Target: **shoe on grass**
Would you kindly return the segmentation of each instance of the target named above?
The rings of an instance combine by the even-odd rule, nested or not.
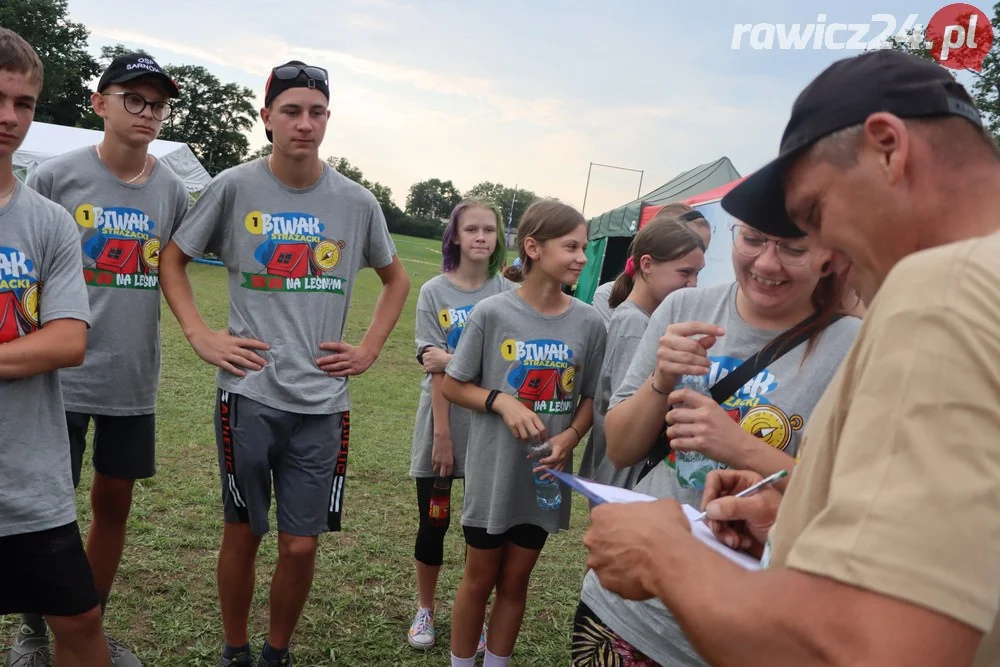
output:
[[[111,663],[113,667],[142,667],[142,664],[134,653],[120,641],[106,634],[106,638],[109,654],[111,658]]]
[[[421,650],[427,650],[431,648],[435,645],[435,637],[436,635],[433,616],[433,612],[427,608],[419,608],[408,632],[408,642],[411,647]]]
[[[21,624],[12,646],[8,653],[6,665],[10,667],[51,667],[51,657],[49,643],[49,637],[43,620],[40,627],[36,628],[26,623]]]

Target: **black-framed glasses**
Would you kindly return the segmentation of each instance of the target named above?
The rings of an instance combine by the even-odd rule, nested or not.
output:
[[[273,68],[272,72],[275,77],[281,80],[295,80],[299,75],[304,73],[308,78],[328,84],[329,75],[327,70],[316,66],[290,64]]]
[[[172,114],[173,108],[170,103],[164,101],[150,102],[137,93],[121,91],[123,92],[103,93],[105,95],[122,97],[125,110],[134,115],[140,115],[148,105],[155,120],[162,121],[166,120]]]
[[[735,224],[731,227],[733,244],[737,251],[746,256],[755,258],[764,253],[768,244],[773,243],[778,257],[782,264],[789,266],[804,266],[808,260],[808,248],[790,239],[771,240],[756,229],[742,224]]]

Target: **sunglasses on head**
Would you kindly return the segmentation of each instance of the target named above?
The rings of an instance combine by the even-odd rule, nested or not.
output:
[[[308,78],[326,83],[328,80],[328,71],[319,67],[304,65],[283,65],[273,69],[272,72],[277,79],[284,80],[294,80],[304,73]]]

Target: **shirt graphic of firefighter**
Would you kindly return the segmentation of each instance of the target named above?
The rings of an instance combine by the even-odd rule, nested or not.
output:
[[[538,414],[568,414],[573,412],[573,398],[574,380],[577,368],[573,361],[573,350],[565,343],[555,340],[542,340],[520,341],[509,339],[501,342],[501,354],[505,360],[516,363],[507,376],[508,384],[515,389],[515,396],[527,407]]]
[[[38,327],[38,305],[39,291],[34,264],[22,251],[14,248],[0,247],[0,344],[9,342],[36,331]]]
[[[316,217],[306,213],[287,212],[270,214],[252,210],[245,218],[246,229],[252,234],[261,236],[265,239],[257,248],[254,254],[255,260],[263,267],[256,273],[243,272],[242,288],[262,291],[295,292],[322,292],[344,294],[346,280],[331,273],[340,265],[346,243],[342,240],[334,241],[326,238],[323,234],[326,226]]]
[[[158,289],[158,266],[160,250],[160,239],[155,231],[156,223],[142,210],[124,207],[103,208],[89,204],[77,206],[74,216],[79,227],[95,232],[84,236],[83,246],[84,260],[84,278],[88,286],[150,290]]]

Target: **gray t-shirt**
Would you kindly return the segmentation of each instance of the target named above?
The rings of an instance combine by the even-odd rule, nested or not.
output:
[[[796,455],[805,423],[853,343],[862,322],[858,319],[845,316],[822,333],[808,358],[803,361],[806,343],[791,350],[746,383],[723,407],[745,430],[792,456]],[[711,366],[708,382],[710,386],[736,368],[780,333],[752,327],[745,323],[736,310],[736,283],[705,288],[678,290],[667,297],[653,315],[624,380],[612,398],[611,407],[632,395],[648,378],[655,368],[658,341],[670,323],[699,321],[717,324],[726,332],[709,351]],[[654,660],[664,665],[705,666],[674,619],[659,599],[642,602],[626,601],[601,587],[592,570],[583,581],[582,599],[612,630]],[[663,461],[635,486],[635,491],[659,498],[669,497],[700,508],[702,491],[678,485],[676,471],[668,461]]]
[[[454,353],[471,312],[476,304],[486,298],[514,288],[514,284],[499,274],[488,280],[478,289],[470,291],[458,287],[442,274],[429,280],[421,287],[417,301],[415,338],[417,354],[429,347],[436,347],[450,354]],[[433,440],[433,418],[431,400],[431,374],[425,374],[422,382],[412,442],[410,477],[435,477],[432,462]],[[449,405],[449,419],[454,458],[453,477],[463,477],[471,411],[456,405]]]
[[[230,302],[229,329],[233,335],[261,340],[271,345],[268,351],[257,351],[268,363],[261,371],[250,371],[242,378],[219,369],[217,387],[285,411],[304,414],[332,414],[350,409],[347,378],[331,378],[317,366],[316,360],[331,353],[319,349],[322,342],[341,341],[357,272],[364,267],[382,268],[390,265],[396,252],[380,207],[372,193],[327,166],[316,183],[305,189],[291,189],[274,178],[264,157],[226,170],[213,179],[172,239],[187,256],[198,257],[209,252],[217,254],[228,270]]]
[[[161,315],[158,265],[160,250],[187,211],[188,196],[182,181],[157,159],[148,181],[137,185],[124,183],[111,173],[90,145],[46,161],[30,173],[25,183],[64,208],[75,218],[82,248],[83,274],[88,290],[93,326],[88,333],[86,360],[80,367],[63,369],[60,376],[66,410],[119,417],[155,413],[161,361],[160,324]]]
[[[0,380],[0,537],[45,530],[73,522],[76,518],[75,495],[70,468],[70,447],[58,371],[12,380]],[[86,287],[83,278],[78,234],[72,218],[64,209],[17,182],[11,201],[0,209],[0,345],[37,331],[39,327],[58,319],[74,319],[89,323],[90,318]]]
[[[614,310],[610,307],[609,302],[610,296],[614,285],[614,281],[610,281],[600,285],[596,288],[592,302],[593,307],[598,311],[602,318],[606,327],[610,325]]]
[[[551,437],[569,428],[580,398],[595,397],[607,332],[594,308],[574,298],[564,312],[553,317],[540,314],[520,297],[520,290],[510,290],[481,301],[470,315],[454,356],[445,372],[456,379],[513,395],[538,415]],[[536,498],[532,463],[527,459],[524,444],[515,438],[499,415],[477,411],[472,413],[466,462],[466,483],[462,525],[487,529],[488,533],[499,534],[516,525],[533,524],[553,533],[569,528],[571,496],[569,487],[559,484],[562,500],[559,509],[541,510]],[[572,470],[572,456],[568,457],[565,470]]]
[[[623,380],[640,341],[645,333],[650,316],[633,301],[625,300],[614,311],[608,331],[607,342],[598,390],[594,400],[594,423],[582,458],[579,475],[598,482],[624,488],[632,488],[643,466],[642,462],[620,471],[607,459],[604,420],[612,396]]]

